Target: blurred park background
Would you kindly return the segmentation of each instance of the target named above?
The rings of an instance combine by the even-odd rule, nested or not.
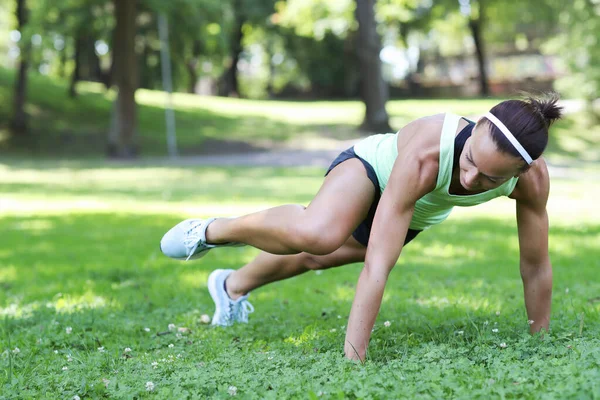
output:
[[[115,1],[99,0],[4,0],[0,6],[0,152],[66,157],[105,156],[130,159],[141,155],[194,154],[245,150],[243,144],[260,145],[321,138],[347,139],[374,132],[395,131],[412,118],[443,111],[482,113],[493,100],[480,107],[460,107],[464,99],[502,99],[518,96],[520,92],[558,91],[565,99],[574,99],[569,110],[581,111],[576,121],[587,127],[598,124],[600,111],[594,107],[600,83],[600,6],[596,0],[507,2],[498,0],[287,0],[175,0],[171,1],[145,0]],[[427,103],[401,103],[405,99],[425,99]],[[573,141],[567,147],[587,146]],[[437,103],[435,99],[451,99],[449,103]]]
[[[0,399],[29,398],[227,398],[236,394],[243,398],[600,398],[600,216],[596,201],[600,195],[600,2],[596,0],[166,0],[0,0],[0,318]],[[256,310],[247,326],[212,330],[204,322],[214,307],[206,289],[206,277],[214,268],[237,268],[256,257],[256,249],[244,247],[212,252],[199,262],[182,263],[162,256],[157,246],[164,232],[184,218],[239,215],[286,203],[308,204],[322,182],[324,169],[340,150],[370,133],[393,132],[415,118],[448,111],[476,119],[501,100],[553,90],[560,93],[567,115],[552,128],[546,156],[550,171],[550,250],[555,276],[551,331],[543,340],[529,336],[522,295],[514,203],[505,197],[475,208],[456,210],[447,222],[426,232],[407,247],[390,278],[365,365],[342,360],[345,326],[361,264],[305,275],[257,290],[249,297]]]

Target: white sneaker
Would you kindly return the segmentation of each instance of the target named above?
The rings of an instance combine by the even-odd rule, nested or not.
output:
[[[210,274],[208,280],[208,286],[209,292],[215,304],[215,312],[212,321],[212,325],[223,326],[230,326],[237,322],[248,323],[248,315],[254,311],[253,306],[247,301],[249,294],[243,296],[234,301],[228,295],[225,289],[225,280],[234,270],[227,270],[217,269]]]
[[[175,259],[188,260],[202,258],[212,248],[224,246],[238,246],[243,245],[238,243],[214,244],[206,244],[206,231],[209,224],[213,222],[216,218],[210,218],[205,220],[195,219],[187,219],[177,224],[166,233],[161,240],[160,245],[161,251],[167,256]]]

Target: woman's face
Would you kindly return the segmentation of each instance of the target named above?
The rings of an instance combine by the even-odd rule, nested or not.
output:
[[[473,130],[471,137],[466,142],[459,160],[460,173],[460,183],[466,190],[471,191],[491,190],[501,185],[512,177],[520,175],[521,169],[524,165],[524,161],[509,154],[499,151],[492,138],[487,124],[483,125],[477,124]]]

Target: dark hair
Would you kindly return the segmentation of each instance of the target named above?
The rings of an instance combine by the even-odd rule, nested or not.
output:
[[[554,122],[562,117],[562,107],[557,104],[559,97],[557,93],[549,93],[540,98],[536,98],[529,96],[521,100],[507,100],[496,105],[489,111],[505,125],[529,154],[533,160],[539,158],[545,149],[548,142],[548,129]],[[491,122],[486,117],[481,123],[487,123],[491,130],[492,138],[500,151],[522,158],[520,154],[501,131]]]

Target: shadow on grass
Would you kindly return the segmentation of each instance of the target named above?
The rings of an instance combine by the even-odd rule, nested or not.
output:
[[[551,159],[555,159],[562,164],[573,164],[576,166],[584,163],[588,163],[598,165],[600,162],[600,126],[596,126],[590,127],[585,124],[585,118],[578,113],[560,121],[550,131],[548,146],[545,155]]]
[[[27,111],[30,116],[30,135],[4,145],[4,152],[65,157],[104,156],[110,121],[113,94],[82,92],[75,99],[69,98],[67,85],[31,73]],[[254,116],[229,116],[199,108],[179,108],[175,110],[178,144],[181,154],[211,154],[238,151],[269,150],[265,142],[280,142],[302,135],[316,136],[357,137],[356,127],[351,125],[295,124],[279,122],[266,117]],[[164,108],[146,105],[138,105],[140,147],[144,155],[163,155],[167,153],[166,141],[165,114]],[[11,72],[0,69],[0,99],[10,99],[13,76]],[[10,110],[6,107],[0,107],[0,115],[7,116],[1,120],[8,122]],[[12,103],[7,101],[2,103],[8,105]]]
[[[224,168],[202,167],[184,168],[163,167],[152,165],[147,166],[107,165],[91,163],[87,161],[80,165],[76,162],[64,163],[54,161],[42,163],[18,160],[14,162],[3,162],[0,166],[4,168],[6,174],[18,174],[17,181],[8,180],[4,183],[0,183],[0,192],[16,194],[21,193],[29,197],[41,198],[73,196],[82,196],[103,201],[111,200],[120,202],[145,200],[172,203],[183,201],[200,206],[205,203],[227,203],[238,202],[240,198],[245,201],[274,202],[281,201],[308,204],[320,187],[322,180],[314,178],[324,174],[325,169],[305,168],[290,169],[282,168]]]

